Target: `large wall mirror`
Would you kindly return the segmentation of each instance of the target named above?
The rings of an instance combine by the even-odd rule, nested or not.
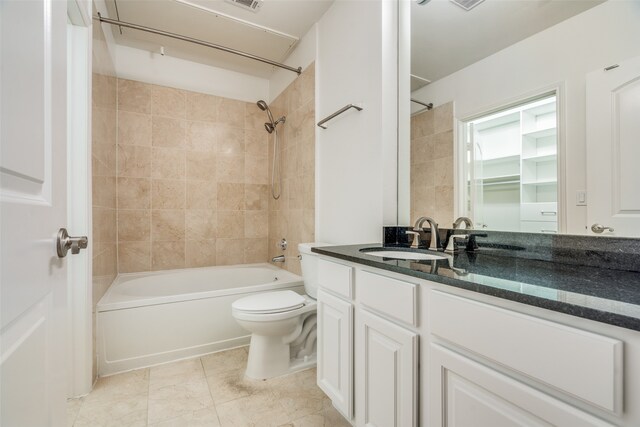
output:
[[[411,47],[400,51],[410,55],[411,93],[410,117],[403,121],[410,130],[399,146],[399,224],[413,224],[419,216],[431,216],[443,227],[449,227],[457,216],[470,216],[477,229],[546,233],[564,233],[640,237],[640,0],[513,0],[435,0],[411,3]]]

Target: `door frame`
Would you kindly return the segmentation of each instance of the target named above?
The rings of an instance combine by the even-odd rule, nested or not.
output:
[[[454,116],[454,213],[456,217],[467,215],[466,208],[466,199],[465,195],[467,166],[466,157],[462,154],[466,153],[466,142],[467,136],[466,123],[487,115],[511,108],[530,101],[555,93],[556,98],[557,130],[557,176],[558,234],[565,234],[567,227],[567,206],[566,183],[567,179],[566,170],[566,89],[564,82],[559,82],[533,90],[525,92],[490,105],[485,106],[471,113],[459,118]]]
[[[92,24],[91,13],[91,2],[84,0],[71,0],[67,2],[68,14],[67,32],[68,36],[67,111],[67,194],[67,224],[71,235],[86,235],[92,241],[91,123]],[[76,397],[89,394],[93,383],[92,258],[92,243],[87,249],[68,259],[67,301],[68,309],[67,315],[68,353],[67,362],[68,376],[67,397]]]

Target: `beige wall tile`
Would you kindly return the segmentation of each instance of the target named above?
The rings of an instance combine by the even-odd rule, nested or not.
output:
[[[217,185],[214,183],[206,181],[186,181],[186,209],[216,209],[217,205]]]
[[[217,238],[217,212],[210,210],[187,210],[185,219],[186,229],[186,240],[211,240]]]
[[[437,107],[433,109],[434,115],[434,133],[438,133],[453,130],[453,102],[450,102]]]
[[[267,157],[263,157],[245,156],[245,178],[244,182],[248,184],[265,184],[269,182],[269,161]]]
[[[118,110],[124,111],[128,111],[151,114],[151,85],[137,81],[118,79]]]
[[[187,119],[192,120],[215,122],[217,121],[218,106],[221,100],[221,98],[211,95],[192,92],[187,92]]]
[[[226,125],[222,125],[217,128],[216,138],[217,152],[224,155],[242,155],[245,151],[245,129],[233,128]]]
[[[269,226],[268,211],[246,211],[244,215],[244,238],[268,238],[269,234],[268,224]]]
[[[241,213],[230,211],[219,211],[217,214],[217,238],[243,238],[245,233],[244,215]]]
[[[258,130],[249,130],[244,131],[244,137],[245,151],[247,155],[259,157],[267,157],[269,153],[268,133],[264,129]]]
[[[186,177],[190,180],[195,180],[216,181],[216,154],[212,152],[206,152],[186,151]]]
[[[116,208],[116,177],[94,176],[92,184],[93,202],[93,206],[98,206],[108,208]]]
[[[187,124],[186,147],[188,150],[197,151],[216,151],[217,147],[216,143],[218,135],[218,125],[213,123],[197,121],[189,121]]]
[[[435,140],[434,143],[433,158],[436,159],[453,156],[453,144],[454,144],[452,131],[448,131],[440,133],[434,135]]]
[[[254,210],[268,210],[270,193],[270,186],[265,184],[244,184],[244,192],[245,200],[244,209],[253,211]]]
[[[441,186],[448,186],[453,187],[453,157],[446,157],[433,162],[434,164],[434,182],[436,187]]]
[[[152,209],[181,209],[185,208],[185,196],[186,190],[185,181],[171,180],[164,180],[152,179]]]
[[[244,263],[244,259],[245,239],[241,238],[218,238],[216,241],[216,265],[232,265]]]
[[[138,146],[118,145],[118,160],[117,165],[118,173],[118,177],[149,178],[151,175],[151,149],[148,147]]]
[[[251,238],[252,239],[245,239],[244,263],[262,263],[267,262],[269,258],[268,249],[268,238],[259,238],[255,239]]]
[[[169,148],[160,148],[154,147],[151,152],[152,156],[151,167],[151,177],[157,179],[162,179],[179,180],[185,178],[185,150]]]
[[[217,181],[224,183],[244,183],[245,179],[245,162],[244,155],[224,155],[220,154],[217,157],[216,172]]]
[[[151,268],[153,271],[170,269],[185,268],[185,241],[179,241],[170,242],[164,241],[156,241],[152,243],[152,257]]]
[[[117,86],[116,78],[104,74],[92,73],[92,103],[93,107],[104,107],[115,111],[116,107],[117,95],[116,85]]]
[[[149,209],[151,206],[151,183],[150,179],[138,178],[118,178],[117,182],[118,188],[117,196],[118,202],[118,209]]]
[[[265,131],[264,124],[268,119],[266,112],[261,111],[255,104],[247,103],[245,105],[245,120],[244,125],[245,129],[261,130]]]
[[[151,244],[149,240],[144,242],[122,242],[118,244],[118,265],[120,273],[124,273],[144,271],[149,271],[151,268]]]
[[[210,240],[186,240],[186,267],[203,267],[216,265],[216,239]]]
[[[433,110],[428,110],[424,112],[416,115],[411,118],[411,139],[420,138],[434,133],[434,114]]]
[[[94,107],[92,113],[92,144],[104,144],[115,145],[116,141],[116,111],[104,108]]]
[[[122,242],[127,241],[146,241],[150,240],[151,220],[151,215],[149,210],[118,210],[118,241]]]
[[[152,88],[152,103],[151,110],[153,115],[166,116],[176,118],[186,118],[186,92],[181,90],[167,87],[154,85]]]
[[[116,174],[116,152],[117,150],[116,145],[99,144],[95,144],[91,147],[92,153],[92,167],[93,165],[92,174],[94,176],[101,176],[114,177]]]
[[[151,115],[125,111],[118,111],[118,144],[123,145],[134,145],[151,146],[152,134]]]
[[[152,241],[179,241],[185,239],[185,210],[153,210],[151,217],[151,237]]]
[[[182,148],[185,146],[186,134],[186,121],[179,119],[175,119],[158,116],[153,116],[152,121],[152,145],[158,147],[165,147]]]
[[[433,135],[428,135],[423,137],[411,139],[411,151],[410,158],[411,164],[423,163],[429,161],[433,160],[434,156],[434,152],[435,138]]]
[[[217,183],[217,209],[220,211],[239,211],[244,209],[245,199],[245,188],[244,184],[224,183]]]
[[[245,102],[222,97],[218,105],[217,120],[221,124],[237,128],[244,128],[244,118]]]

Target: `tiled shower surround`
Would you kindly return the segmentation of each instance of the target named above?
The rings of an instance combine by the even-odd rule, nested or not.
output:
[[[279,232],[270,233],[271,217],[290,212],[272,207],[277,213],[270,215],[270,148],[268,135],[263,126],[268,116],[253,103],[128,80],[117,79],[117,247],[118,271],[122,273],[220,265],[266,262],[269,256],[269,236],[280,236]],[[302,159],[291,155],[302,137],[313,138],[313,72],[306,71],[278,99],[287,99],[286,108],[297,89],[308,91],[295,102],[284,127],[278,127],[284,131],[282,164],[284,176],[291,181],[303,172]],[[299,207],[288,188],[291,184],[287,182],[282,196],[297,210],[290,216],[302,219],[302,199]],[[292,226],[290,241],[301,242],[302,233]],[[311,117],[304,116],[301,106],[303,99],[305,108],[311,107]],[[313,177],[313,151],[311,151],[311,172],[303,169]],[[301,131],[303,121],[311,130]],[[303,197],[304,188],[299,188],[299,197]],[[274,114],[280,114],[274,102]],[[287,139],[293,143],[285,148]]]
[[[284,264],[277,264],[294,273],[301,274],[298,247],[299,242],[315,242],[315,79],[314,64],[312,64],[272,102],[271,108],[276,118],[286,115],[286,124],[278,126],[279,151],[282,176],[282,188],[280,198],[276,200],[269,194],[269,257],[285,254],[286,260]],[[286,251],[277,248],[276,244],[282,237],[288,240],[288,247]],[[273,154],[274,134],[270,136],[269,153],[269,165],[271,165]],[[268,174],[271,176],[271,166]]]
[[[411,117],[411,153],[410,188],[411,204],[410,208],[412,225],[420,217],[425,215],[433,217],[442,226],[453,223],[453,172],[454,168],[453,155],[453,103],[450,102]]]

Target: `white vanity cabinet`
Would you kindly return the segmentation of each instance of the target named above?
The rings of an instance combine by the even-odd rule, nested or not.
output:
[[[378,427],[412,427],[593,426],[640,426],[640,332],[564,314],[404,275],[347,262],[334,263],[325,258],[326,281],[332,278],[327,291],[321,281],[319,300],[318,382],[339,409],[357,426]],[[351,386],[337,387],[341,379]]]
[[[356,276],[356,321],[355,346],[356,386],[356,426],[385,427],[418,426],[418,349],[419,335],[415,327],[417,320],[416,310],[418,285],[394,279],[368,271],[358,270]]]
[[[317,303],[317,379],[318,385],[332,401],[333,405],[350,421],[353,417],[353,370],[354,338],[354,305],[350,300],[353,272],[354,268],[324,260],[319,260],[318,267],[318,273],[319,285]]]

